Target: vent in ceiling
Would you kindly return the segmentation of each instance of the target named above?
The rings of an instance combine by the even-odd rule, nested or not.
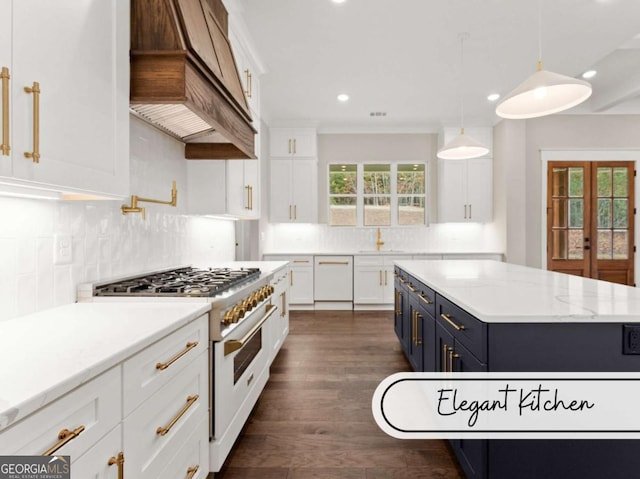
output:
[[[387,112],[383,112],[377,111],[375,112],[371,112],[370,115],[372,117],[383,117],[387,116]]]

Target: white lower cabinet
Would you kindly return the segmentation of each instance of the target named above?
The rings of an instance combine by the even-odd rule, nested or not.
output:
[[[274,292],[272,298],[272,302],[279,308],[276,316],[272,317],[272,335],[271,344],[272,348],[270,362],[271,363],[276,356],[289,333],[289,310],[288,303],[289,281],[289,267],[286,267],[274,273],[274,277],[271,284],[274,288]]]
[[[208,460],[209,443],[208,436],[209,428],[207,420],[203,420],[197,426],[191,435],[181,446],[179,450],[166,466],[163,470],[161,476],[157,479],[173,479],[177,478],[194,479],[206,479],[209,473]]]
[[[407,259],[407,256],[356,256],[354,259],[354,304],[385,305],[391,305],[394,301],[394,292],[393,269],[394,261]]]
[[[288,283],[289,281],[288,305],[293,309],[312,309],[314,302],[314,257],[310,255],[264,255],[264,261],[289,261]]]
[[[315,256],[314,267],[314,301],[326,301],[333,302],[346,301],[350,302],[353,301],[353,256]]]
[[[119,458],[124,459],[122,444],[122,425],[118,426],[74,462],[72,462],[71,473],[71,478],[94,479],[121,479],[118,473],[118,468],[121,467],[118,463]]]

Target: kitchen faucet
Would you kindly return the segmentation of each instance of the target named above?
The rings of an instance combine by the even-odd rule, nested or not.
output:
[[[380,247],[385,244],[382,240],[381,242],[381,233],[380,228],[377,228],[377,233],[376,250],[379,251],[380,251]]]

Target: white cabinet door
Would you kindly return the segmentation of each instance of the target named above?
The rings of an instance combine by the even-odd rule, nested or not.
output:
[[[301,267],[291,266],[289,273],[290,277],[289,298],[289,303],[293,305],[298,304],[314,304],[314,278],[313,267]]]
[[[439,204],[439,222],[487,222],[492,220],[492,158],[480,158],[467,160],[439,160],[438,168],[439,172]]]
[[[227,212],[226,201],[226,162],[218,160],[195,160],[187,162],[187,183],[188,211],[192,214],[224,214]]]
[[[316,131],[312,129],[295,129],[292,133],[292,155],[298,157],[317,157],[316,135]]]
[[[250,189],[245,180],[245,160],[227,160],[226,173],[226,193],[227,213],[236,216],[244,216],[248,214],[250,206]]]
[[[292,165],[291,186],[293,210],[293,221],[300,223],[317,223],[318,214],[317,209],[317,160],[303,160],[291,160]]]
[[[120,0],[63,0],[52,2],[37,0],[15,0],[13,4],[13,57],[12,78],[13,176],[17,179],[53,187],[57,190],[123,197],[129,193],[129,109],[129,2]],[[33,87],[39,83],[39,122],[34,113],[36,94],[24,92],[25,87]],[[23,153],[36,151],[35,142],[39,143],[39,164],[25,157]],[[62,15],[65,22],[54,21]]]
[[[492,159],[488,158],[475,159],[467,160],[467,190],[468,220],[475,222],[487,222],[492,220],[492,205],[493,201],[492,194]]]
[[[98,479],[118,479],[118,466],[117,462],[109,464],[111,459],[118,459],[119,453],[123,452],[121,436],[123,427],[119,425],[74,462],[72,457],[71,473],[71,477]]]
[[[293,207],[291,201],[291,185],[292,179],[291,160],[283,159],[270,159],[270,218],[271,222],[291,222],[293,219]]]
[[[244,160],[244,182],[248,190],[248,198],[249,206],[246,215],[247,218],[254,219],[260,219],[260,160]]]
[[[353,256],[316,256],[314,267],[314,301],[353,301]]]
[[[270,157],[288,157],[292,155],[292,141],[291,129],[271,128],[270,131]]]
[[[317,146],[316,133],[315,129],[301,128],[272,128],[270,131],[270,157],[317,157]]]
[[[354,266],[354,304],[383,304],[383,291],[382,287],[383,281],[383,274],[381,266]]]

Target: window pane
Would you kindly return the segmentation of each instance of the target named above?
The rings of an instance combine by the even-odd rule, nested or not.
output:
[[[390,197],[375,196],[364,198],[364,225],[369,226],[379,226],[390,225],[391,210],[390,205]]]
[[[425,200],[424,196],[420,197],[416,196],[398,197],[398,224],[403,225],[416,225],[425,223]]]
[[[614,168],[613,173],[613,195],[617,197],[628,197],[628,168]]]
[[[569,196],[576,197],[582,197],[584,189],[584,172],[583,168],[569,168]]]
[[[561,199],[552,200],[553,205],[552,210],[553,219],[552,226],[555,228],[563,227],[561,228],[567,227],[567,200]]]
[[[598,196],[603,197],[612,196],[612,168],[608,167],[599,167],[597,174],[597,184]]]
[[[369,164],[364,166],[364,194],[385,195],[390,194],[391,177],[389,164]]]
[[[424,195],[425,191],[425,164],[399,164],[397,168],[397,194],[419,194]]]
[[[569,202],[569,228],[583,228],[583,199],[570,199]]]
[[[355,164],[348,165],[330,165],[329,180],[329,194],[356,194],[357,182],[357,168]]]
[[[597,222],[598,228],[611,228],[611,214],[612,200],[599,198],[597,204],[598,202],[598,215]]]
[[[583,249],[583,230],[569,230],[568,258],[569,259],[583,259],[584,250]]]
[[[598,230],[597,247],[597,259],[612,259],[612,230]]]
[[[628,228],[628,199],[613,199],[613,228]]]
[[[329,214],[329,224],[339,226],[355,226],[357,223],[356,196],[349,196],[347,197],[330,197]]]
[[[629,259],[628,255],[629,247],[629,232],[625,230],[621,231],[613,231],[613,259]]]
[[[567,168],[553,168],[552,173],[552,194],[554,197],[561,196],[567,196],[567,191],[566,187],[567,183]]]
[[[552,232],[553,238],[553,244],[552,259],[567,259],[567,230],[555,230]]]

